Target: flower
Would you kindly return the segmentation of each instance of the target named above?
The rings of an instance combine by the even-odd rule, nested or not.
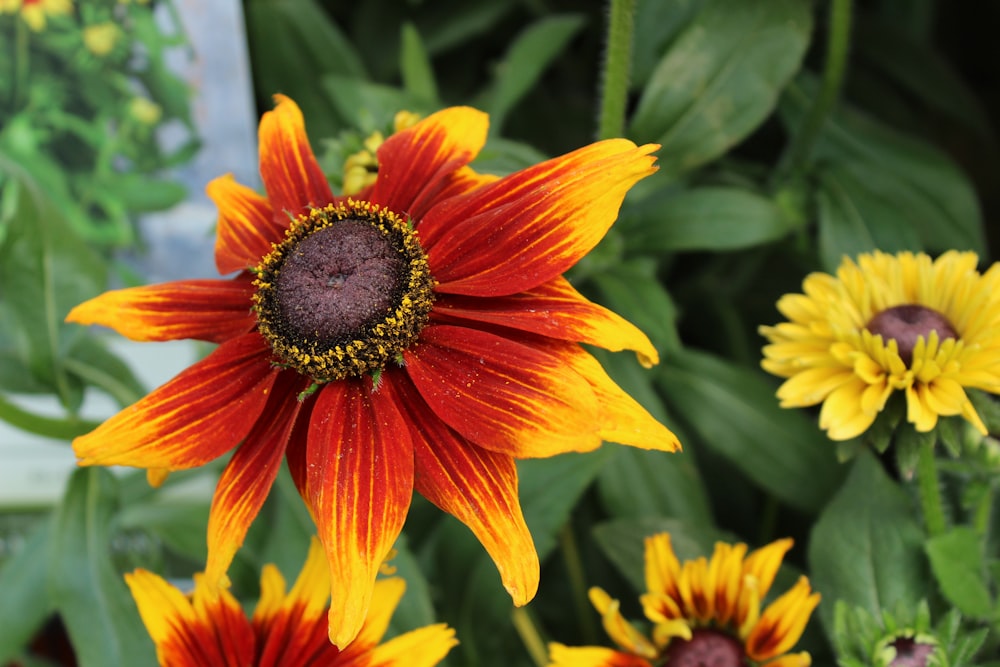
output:
[[[381,132],[376,131],[366,138],[363,144],[363,149],[348,156],[345,162],[343,174],[343,195],[354,195],[373,185],[377,177],[377,169],[378,165],[376,154],[379,147],[385,141]],[[415,124],[420,118],[416,113],[405,111],[399,111],[394,117],[393,128],[396,133]]]
[[[147,98],[140,96],[136,96],[129,100],[128,107],[128,114],[137,121],[142,124],[148,126],[156,125],[161,120],[163,112],[161,106],[152,101]]]
[[[801,407],[821,404],[820,425],[833,440],[846,440],[866,432],[895,390],[905,392],[908,420],[920,433],[934,429],[940,416],[961,415],[985,435],[987,430],[966,394],[964,388],[976,388],[996,393],[1000,388],[1000,266],[995,264],[983,275],[976,270],[977,256],[971,252],[948,251],[935,260],[923,253],[861,254],[856,263],[846,257],[835,276],[814,272],[803,281],[803,294],[784,295],[776,306],[790,321],[759,330],[771,343],[764,347],[763,369],[787,379],[776,392],[782,407]]]
[[[621,615],[618,601],[599,588],[591,588],[590,599],[601,616],[605,629],[621,650],[599,647],[570,647],[557,643],[550,644],[550,667],[674,667],[701,664],[723,667],[743,667],[748,662],[769,667],[806,667],[812,663],[809,653],[788,654],[801,635],[820,598],[819,594],[812,593],[807,578],[802,576],[794,586],[761,611],[760,604],[768,592],[785,553],[792,547],[792,539],[781,539],[746,555],[747,544],[716,543],[711,561],[703,557],[680,564],[673,550],[669,534],[661,533],[645,539],[645,575],[647,592],[639,598],[645,614],[652,626],[651,637],[645,636]]]
[[[376,583],[370,612],[356,640],[342,651],[329,642],[326,623],[329,577],[321,545],[314,538],[306,561],[291,591],[286,592],[285,580],[274,565],[265,565],[261,577],[261,595],[252,618],[248,619],[236,598],[228,590],[212,591],[202,575],[196,575],[194,591],[189,597],[154,573],[140,569],[124,576],[156,647],[159,664],[172,667],[223,667],[236,664],[246,667],[286,665],[410,667],[437,665],[457,642],[453,630],[442,624],[428,626],[403,634],[379,645],[391,617],[405,590],[405,581],[399,578],[383,579]]]
[[[624,139],[602,141],[503,178],[478,174],[468,166],[486,140],[487,115],[470,108],[447,108],[388,138],[378,149],[378,179],[354,198],[333,197],[308,142],[301,112],[292,100],[278,95],[276,107],[263,116],[260,127],[260,166],[266,197],[224,175],[207,186],[220,211],[216,248],[216,267],[232,279],[182,281],[109,292],[72,309],[68,321],[106,325],[138,341],[191,338],[221,343],[210,355],[72,444],[82,465],[130,465],[149,469],[151,479],[161,480],[166,471],[196,467],[236,449],[219,481],[209,518],[207,580],[220,582],[274,481],[284,455],[328,554],[332,577],[330,627],[338,647],[350,641],[361,626],[379,565],[400,533],[414,489],[471,528],[497,565],[504,585],[518,606],[533,598],[539,581],[538,558],[517,499],[516,459],[594,450],[605,440],[669,452],[678,449],[677,438],[616,385],[580,343],[634,351],[646,366],[657,362],[657,352],[638,328],[581,296],[561,275],[595,245],[611,225],[629,187],[654,171],[651,145],[639,147]]]
[[[10,13],[17,12],[33,31],[38,32],[45,28],[47,17],[67,14],[71,13],[73,8],[71,0],[0,0],[0,13]]]
[[[121,31],[115,23],[108,22],[86,26],[83,30],[82,34],[84,43],[87,49],[95,55],[100,56],[106,55],[112,51],[118,39],[121,35]]]

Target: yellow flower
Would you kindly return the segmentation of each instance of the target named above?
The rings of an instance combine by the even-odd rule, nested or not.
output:
[[[345,162],[343,172],[343,195],[348,196],[356,195],[374,184],[377,176],[378,163],[376,153],[384,140],[382,133],[375,131],[364,142],[364,149],[349,156]],[[394,132],[399,132],[416,124],[420,119],[419,115],[402,109],[394,116]]]
[[[0,13],[10,13],[17,12],[33,31],[38,32],[45,28],[47,17],[72,13],[72,0],[0,0]]]
[[[949,251],[935,260],[922,253],[887,254],[880,252],[860,255],[856,263],[846,257],[835,276],[814,272],[803,281],[803,294],[784,295],[776,306],[790,321],[759,330],[772,343],[764,347],[763,369],[787,379],[777,391],[782,407],[802,407],[821,404],[820,425],[833,440],[845,440],[860,435],[870,427],[894,391],[905,391],[908,421],[921,433],[934,429],[940,416],[962,415],[985,435],[987,430],[965,393],[966,386],[996,393],[1000,386],[1000,265],[994,265],[984,275],[977,272],[977,256],[970,252]]]
[[[797,642],[820,598],[819,593],[812,593],[807,577],[800,577],[797,583],[762,611],[760,604],[769,591],[784,555],[792,545],[791,539],[779,540],[747,555],[747,544],[717,543],[711,559],[701,558],[680,563],[673,551],[669,534],[663,533],[645,539],[645,575],[647,591],[640,599],[645,615],[652,626],[651,636],[644,635],[623,617],[619,610],[619,602],[597,587],[590,589],[590,600],[601,615],[605,630],[620,650],[598,647],[570,647],[556,643],[550,645],[550,667],[673,667],[702,664],[724,667],[742,667],[749,661],[769,667],[807,667],[812,663],[809,653],[788,653]]]
[[[405,581],[398,578],[377,581],[370,611],[356,640],[342,651],[329,642],[326,625],[329,577],[322,545],[314,539],[305,564],[291,591],[286,592],[285,580],[274,565],[265,566],[261,578],[261,596],[252,617],[248,620],[237,600],[225,588],[213,595],[202,575],[196,575],[194,592],[187,596],[157,575],[141,569],[125,576],[142,618],[156,646],[160,665],[174,667],[224,667],[237,664],[246,667],[274,667],[278,665],[310,665],[368,667],[428,667],[438,664],[457,642],[453,631],[442,623],[417,629],[380,644],[395,609],[405,590]]]
[[[102,56],[106,55],[112,51],[119,36],[120,30],[116,24],[108,22],[86,26],[83,30],[83,40],[86,47],[90,52],[98,56]]]
[[[132,98],[129,103],[129,114],[142,124],[152,126],[159,122],[162,116],[162,108],[157,104],[146,98],[137,96]]]

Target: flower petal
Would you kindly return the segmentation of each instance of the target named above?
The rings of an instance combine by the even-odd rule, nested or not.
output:
[[[264,406],[278,371],[270,366],[271,351],[259,334],[249,333],[223,344],[212,353],[139,401],[106,421],[95,430],[74,440],[73,447],[81,465],[122,465],[152,468],[184,469],[199,466],[220,456],[234,447],[247,435]]]
[[[208,555],[205,571],[206,580],[210,586],[222,582],[236,552],[242,544],[249,528],[267,497],[279,470],[284,453],[302,403],[296,399],[297,394],[306,388],[308,380],[295,373],[288,372],[279,374],[268,401],[254,427],[233,455],[219,479],[210,510],[207,535]]]
[[[159,664],[180,667],[202,667],[206,665],[252,664],[255,650],[253,632],[238,602],[227,590],[209,599],[205,594],[198,576],[193,601],[156,574],[140,569],[124,576],[139,610],[140,616],[156,646]]]
[[[616,218],[624,196],[634,183],[655,171],[650,153],[659,147],[655,145],[636,146],[628,140],[618,139],[599,142],[508,176],[465,195],[444,200],[431,209],[420,222],[419,232],[440,292],[484,296],[510,295],[530,289],[563,274],[600,241]]]
[[[205,190],[219,210],[215,248],[215,262],[220,275],[256,266],[264,255],[270,251],[272,243],[278,243],[283,237],[289,221],[283,216],[275,216],[268,199],[250,188],[236,182],[230,173],[210,181]]]
[[[316,159],[306,134],[304,121],[301,111],[295,102],[285,95],[274,95],[276,105],[274,109],[263,114],[259,127],[260,173],[266,189],[276,223],[283,223],[288,215],[297,216],[312,207],[321,207],[334,201],[328,182]]]
[[[582,647],[570,647],[557,643],[549,643],[549,667],[652,667],[651,663],[642,658],[609,648],[588,646]]]
[[[531,535],[525,523],[518,497],[518,478],[514,459],[508,455],[489,451],[472,445],[444,423],[426,406],[416,390],[405,377],[401,374],[385,384],[385,391],[393,391],[397,405],[403,405],[411,428],[415,457],[416,490],[441,509],[453,515],[472,530],[496,564],[505,587],[518,607],[534,598],[539,583],[539,562]]]
[[[801,576],[793,588],[786,592],[767,607],[745,641],[745,645],[748,657],[754,661],[764,661],[783,654],[790,650],[798,641],[813,611],[820,602],[820,594],[812,593],[807,577]]]
[[[402,634],[374,648],[360,660],[360,664],[381,667],[431,667],[438,664],[458,642],[454,630],[442,623],[424,627]]]
[[[228,280],[188,280],[109,291],[74,307],[66,317],[66,321],[87,325],[97,324],[109,327],[135,341],[162,341],[182,339],[193,339],[220,343],[250,331],[257,322],[250,309],[253,290],[252,282],[244,279]]]
[[[557,339],[590,344],[613,351],[634,350],[642,365],[648,368],[658,363],[658,354],[646,335],[628,321],[609,310],[586,299],[562,277],[558,276],[553,280],[521,293],[501,297],[483,298],[441,294],[434,306],[435,315],[444,315],[513,328]]]
[[[464,167],[478,154],[485,142],[488,128],[488,116],[483,112],[467,107],[452,107],[433,114],[414,125],[391,136],[379,147],[377,154],[379,165],[378,176],[370,195],[370,201],[419,220],[445,189],[453,193],[453,175]]]
[[[585,379],[566,367],[562,359],[494,334],[467,328],[442,325],[429,325],[422,331],[420,342],[403,352],[407,372],[423,398],[440,419],[476,445],[517,458],[544,457],[570,451],[590,451],[600,446],[599,426],[592,417],[599,411],[596,397]]]
[[[371,390],[369,382],[346,380],[325,384],[316,395],[308,436],[306,481],[307,500],[317,524],[319,536],[326,550],[331,573],[331,606],[329,616],[329,634],[332,642],[342,649],[358,635],[367,614],[377,573],[403,526],[413,491],[413,451],[407,425],[390,397]]]

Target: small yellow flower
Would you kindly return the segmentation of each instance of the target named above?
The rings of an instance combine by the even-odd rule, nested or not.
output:
[[[17,12],[31,30],[38,32],[44,29],[46,25],[47,17],[68,14],[72,12],[73,6],[71,0],[0,0],[0,13],[12,13]]]
[[[344,196],[355,195],[373,185],[377,177],[378,162],[376,155],[378,149],[385,140],[381,132],[375,131],[364,142],[364,149],[349,156],[345,162],[343,172],[343,192]],[[419,115],[402,109],[394,116],[393,132],[399,132],[416,124],[420,119]]]
[[[146,98],[136,96],[129,103],[129,114],[142,124],[152,126],[159,122],[162,116],[162,108],[157,104]]]
[[[880,252],[859,255],[857,262],[845,258],[835,276],[814,272],[803,281],[803,293],[782,296],[776,306],[790,321],[759,329],[771,344],[764,347],[763,369],[787,379],[777,391],[782,407],[802,407],[821,404],[820,425],[832,440],[847,440],[867,431],[894,391],[905,392],[908,420],[920,433],[934,429],[940,416],[961,415],[986,435],[985,427],[964,391],[967,387],[997,393],[1000,387],[1000,264],[981,274],[977,271],[978,258],[973,252],[948,251],[934,261],[927,254],[904,252],[893,256]]]
[[[111,22],[106,22],[88,26],[83,29],[83,40],[86,47],[93,54],[99,56],[104,56],[112,51],[117,41],[120,34],[120,30],[117,25]]]
[[[799,639],[821,596],[812,592],[807,577],[800,577],[795,585],[763,610],[760,603],[769,591],[784,555],[792,545],[791,539],[779,540],[747,555],[747,544],[717,543],[711,560],[702,557],[681,564],[673,551],[669,534],[663,533],[645,539],[645,575],[647,592],[639,598],[646,617],[652,625],[651,637],[644,635],[623,617],[619,610],[619,603],[598,587],[590,590],[590,600],[601,615],[604,628],[619,649],[596,647],[570,647],[556,643],[550,645],[550,667],[671,667],[700,664],[728,667],[742,667],[750,662],[768,667],[807,667],[812,663],[809,653],[788,653]]]

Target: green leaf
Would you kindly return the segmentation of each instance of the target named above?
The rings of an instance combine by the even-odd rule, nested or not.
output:
[[[598,301],[634,324],[648,336],[659,353],[678,351],[682,347],[676,325],[677,319],[677,309],[670,295],[655,275],[655,263],[638,260],[626,262],[616,262],[599,271],[595,271],[588,276],[594,283],[599,293]]]
[[[537,82],[543,73],[563,50],[571,39],[584,25],[583,16],[571,15],[548,16],[534,23],[517,36],[495,70],[495,79],[487,95],[488,102],[486,107],[491,119],[490,129],[493,134],[500,133],[507,114]]]
[[[662,192],[643,201],[641,205],[631,208],[627,217],[622,218],[620,231],[625,235],[627,248],[632,252],[648,254],[683,251],[725,251],[747,248],[775,241],[787,235],[795,226],[771,199],[744,189],[733,187],[701,187],[689,190]]]
[[[761,487],[792,507],[812,513],[821,508],[840,485],[843,471],[836,461],[834,446],[803,411],[781,409],[774,395],[774,387],[761,372],[741,367],[730,361],[690,349],[664,361],[658,384],[673,413],[683,419],[704,445],[719,453]]]
[[[969,180],[945,154],[922,141],[902,134],[869,117],[842,106],[828,117],[811,155],[820,175],[830,174],[835,197],[848,202],[854,207],[853,217],[862,220],[866,229],[883,228],[876,234],[871,234],[873,243],[892,242],[892,236],[913,229],[923,246],[931,250],[968,249],[983,253],[984,247],[981,213],[975,192]],[[782,100],[781,112],[788,126],[795,127],[811,102],[815,81],[804,75],[788,88]],[[911,232],[895,244],[912,245]],[[836,193],[838,184],[844,192]]]
[[[419,33],[411,23],[404,23],[402,30],[402,46],[400,56],[400,67],[404,88],[415,99],[420,100],[428,109],[438,105],[438,93],[430,60]]]
[[[947,600],[966,616],[984,620],[990,618],[994,606],[988,583],[984,577],[986,570],[983,559],[983,546],[981,538],[970,527],[958,526],[943,534],[928,539],[925,548],[935,578]]]
[[[88,335],[80,338],[71,349],[63,361],[66,370],[76,376],[82,381],[105,392],[123,408],[136,402],[149,392],[124,361],[107,350],[102,340],[97,337]]]
[[[321,96],[329,100],[339,115],[351,127],[366,128],[382,127],[389,124],[398,110],[424,111],[420,103],[403,90],[360,80],[331,75],[323,78],[320,83]]]
[[[670,175],[688,171],[723,154],[759,126],[775,107],[781,90],[799,68],[809,42],[812,25],[811,3],[806,0],[771,0],[767,2],[746,2],[742,0],[708,0],[698,15],[671,44],[650,79],[636,110],[629,135],[639,141],[661,143],[659,167]]]
[[[632,83],[636,90],[643,88],[652,74],[662,54],[670,42],[674,39],[697,17],[705,3],[705,0],[674,0],[670,3],[659,0],[637,0],[635,12],[633,46]]]
[[[50,417],[33,413],[7,400],[0,393],[0,420],[29,433],[60,440],[69,440],[93,430],[98,427],[101,423],[80,419],[71,415],[63,419]]]
[[[0,569],[0,590],[4,601],[0,606],[0,663],[5,665],[21,651],[52,611],[53,605],[45,590],[47,573],[46,559],[40,556],[48,550],[52,531],[50,521],[46,520],[38,526],[13,557],[6,561]]]
[[[188,193],[187,188],[180,183],[135,173],[110,173],[103,175],[93,183],[93,187],[104,188],[107,195],[113,198],[128,211],[138,213],[157,211],[168,209],[184,201]]]
[[[842,600],[848,604],[862,607],[877,618],[883,610],[891,611],[898,605],[913,607],[929,594],[926,565],[922,552],[923,535],[908,495],[887,476],[877,459],[870,452],[862,452],[854,461],[850,473],[842,487],[820,516],[810,536],[808,558],[813,586],[823,595],[824,601]],[[829,635],[833,632],[833,604],[820,604],[819,612]]]
[[[391,619],[389,632],[392,636],[439,622],[431,598],[430,586],[417,560],[410,550],[408,538],[405,533],[398,538],[394,547],[396,555],[388,564],[396,569],[395,575],[406,581],[406,591]]]
[[[108,470],[101,468],[83,468],[74,472],[69,481],[65,496],[55,513],[49,557],[48,591],[66,625],[81,667],[129,667],[140,664],[155,664],[153,645],[139,617],[137,609],[120,573],[113,568],[111,558],[112,526],[118,500],[117,482]]]

